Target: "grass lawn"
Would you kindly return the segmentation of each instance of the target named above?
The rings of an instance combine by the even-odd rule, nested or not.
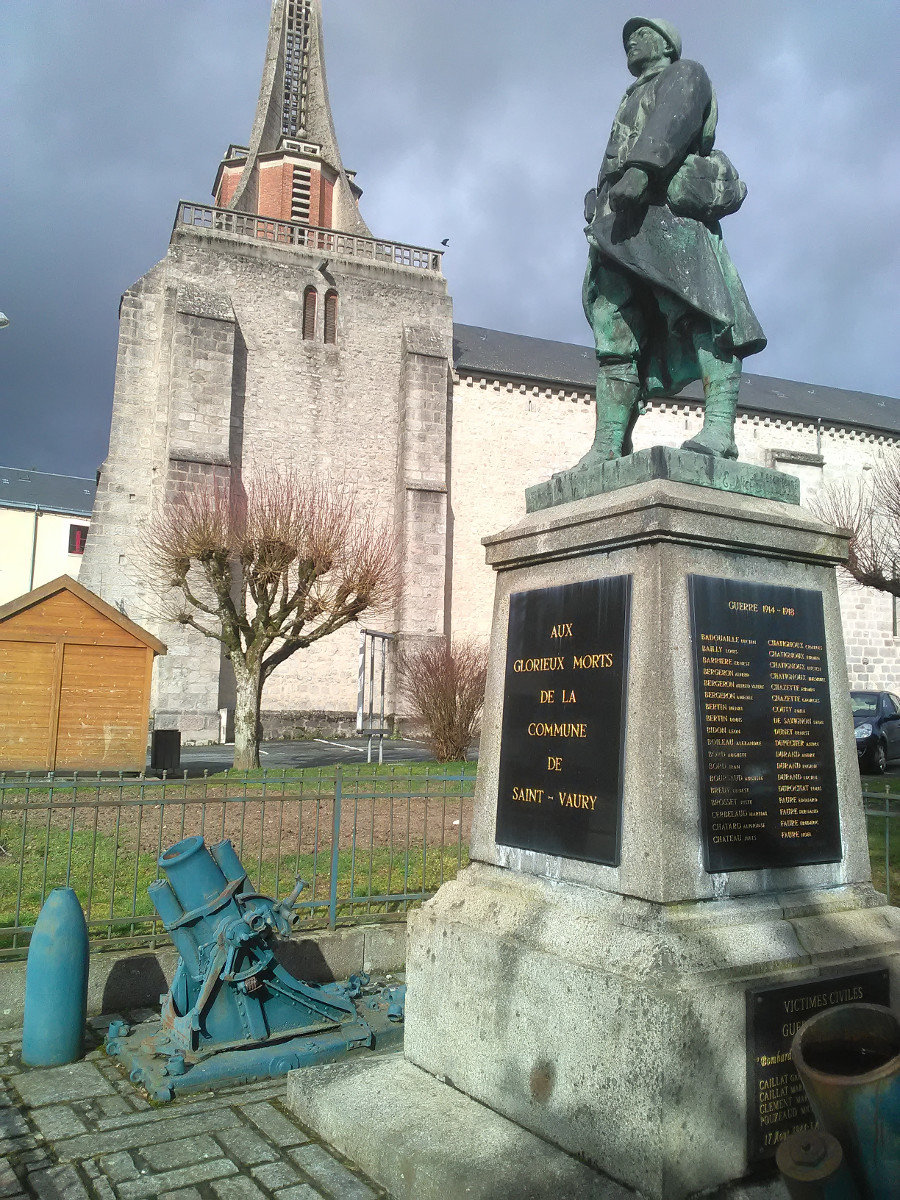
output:
[[[861,783],[863,792],[875,793],[881,795],[900,796],[900,777],[873,775],[861,775]]]
[[[88,777],[24,787],[24,780],[8,780],[0,795],[0,928],[32,925],[48,892],[57,886],[73,886],[91,922],[106,923],[114,936],[129,936],[148,931],[153,910],[146,888],[159,874],[156,862],[161,852],[184,837],[201,832],[210,843],[229,836],[254,886],[265,895],[282,896],[292,890],[297,875],[308,881],[299,902],[302,920],[324,920],[329,899],[337,770],[333,767],[239,773],[231,771],[201,779],[162,782],[132,778],[99,785]],[[432,893],[466,862],[476,764],[417,763],[352,765],[339,768],[342,798],[337,843],[338,917],[373,915],[407,908],[403,900],[368,900],[364,897]],[[12,936],[0,932],[0,950],[11,947]],[[92,929],[92,936],[103,937],[103,924]]]
[[[900,798],[900,777],[863,776],[861,780],[867,812],[867,826],[870,857],[874,885],[877,890],[887,893],[892,904],[900,904]]]
[[[191,777],[177,774],[167,777],[126,775],[118,776],[84,773],[60,777],[48,782],[46,774],[34,773],[27,779],[22,774],[6,775],[0,793],[0,801],[13,803],[27,799],[30,803],[70,796],[74,791],[79,797],[129,800],[165,798],[195,800],[209,798],[314,794],[318,790],[332,791],[338,776],[346,793],[371,792],[388,795],[406,787],[417,794],[442,795],[471,794],[478,765],[475,761],[445,763],[408,761],[398,763],[357,763],[326,767],[260,768],[249,771],[228,770]]]
[[[18,780],[0,794],[0,951],[11,948],[13,937],[2,928],[32,925],[44,898],[54,887],[72,885],[94,926],[92,936],[135,936],[149,931],[153,910],[146,889],[158,876],[158,854],[186,835],[203,832],[210,842],[230,836],[252,882],[264,895],[283,896],[291,890],[298,875],[308,882],[300,898],[302,921],[320,922],[327,917],[334,827],[335,767],[220,774],[195,780],[142,783],[134,778],[99,788],[80,778],[74,805],[71,781],[25,789]],[[339,917],[346,918],[401,911],[408,905],[400,900],[368,900],[364,897],[431,893],[467,863],[475,764],[396,763],[341,767],[342,802],[337,861]],[[900,812],[900,778],[867,777],[861,780],[866,797],[869,846],[875,887],[900,904],[900,817],[883,814]]]
[[[888,890],[887,881],[886,857],[886,821],[870,815],[867,819],[869,848],[874,888],[881,892],[887,892],[892,903],[897,904],[900,900],[900,832],[895,827],[891,832],[888,848],[889,852],[890,886]],[[895,818],[894,825],[898,824]]]
[[[3,840],[8,852],[0,860],[0,948],[11,946],[11,936],[2,934],[2,927],[33,924],[40,909],[42,895],[59,886],[73,886],[89,921],[111,921],[112,936],[127,936],[149,930],[146,922],[133,923],[132,916],[152,917],[154,911],[146,889],[159,876],[156,850],[138,852],[109,833],[51,828],[48,839],[46,829],[26,830],[24,845],[22,824],[4,823]],[[338,917],[400,911],[406,906],[400,900],[368,902],[354,897],[384,896],[435,891],[446,878],[453,878],[460,866],[468,862],[467,844],[400,848],[367,846],[338,850]],[[299,853],[286,857],[268,856],[243,860],[254,885],[262,894],[281,897],[292,889],[297,874],[308,882],[299,903],[318,901],[316,909],[301,910],[302,919],[327,916],[332,848],[328,844],[313,853]],[[21,892],[21,906],[16,920],[14,897]]]

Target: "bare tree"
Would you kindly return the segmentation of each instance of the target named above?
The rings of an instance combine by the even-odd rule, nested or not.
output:
[[[811,501],[811,508],[823,520],[850,531],[852,536],[846,570],[860,584],[900,597],[900,454],[895,451],[858,479],[853,481],[843,480],[825,485]]]
[[[222,643],[235,671],[236,691],[234,766],[245,770],[259,765],[261,690],[276,667],[294,654],[356,619],[364,610],[387,607],[399,592],[400,570],[394,537],[388,528],[358,515],[353,500],[342,489],[320,481],[303,481],[291,471],[254,478],[245,491],[213,485],[184,492],[165,504],[152,522],[148,539],[150,566],[167,592],[168,617]]]
[[[397,667],[400,693],[408,700],[414,715],[424,724],[428,743],[436,759],[441,762],[464,760],[469,746],[477,731],[484,700],[487,670],[487,649],[483,644],[470,640],[449,641],[443,638],[398,653]]]

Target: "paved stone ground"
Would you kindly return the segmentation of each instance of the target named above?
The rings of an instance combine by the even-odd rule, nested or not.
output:
[[[83,1060],[64,1067],[37,1069],[22,1066],[18,1033],[0,1034],[0,1197],[4,1200],[183,1200],[391,1200],[387,1193],[365,1177],[294,1119],[283,1104],[287,1082],[279,1079],[187,1096],[166,1106],[150,1105],[102,1050],[102,1038],[111,1015],[90,1021],[90,1051]],[[128,1016],[132,1024],[153,1016],[146,1011]]]

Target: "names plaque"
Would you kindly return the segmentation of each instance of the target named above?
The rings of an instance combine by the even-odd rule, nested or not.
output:
[[[747,1115],[748,1165],[758,1164],[774,1156],[778,1143],[793,1133],[814,1127],[816,1123],[790,1052],[791,1043],[796,1032],[803,1023],[818,1012],[845,1003],[865,1002],[889,1006],[889,973],[885,969],[833,978],[820,978],[797,985],[762,989],[748,989],[746,993],[747,1030]]]
[[[620,852],[626,688],[631,576],[622,576],[512,594],[510,602],[495,841],[501,844],[606,865],[618,865]]]
[[[778,868],[839,861],[842,856],[822,596],[818,591],[690,575],[689,585],[701,785],[701,811],[704,859],[707,872]]]

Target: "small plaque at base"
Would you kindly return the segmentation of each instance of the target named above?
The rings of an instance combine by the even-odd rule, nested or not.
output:
[[[794,1035],[803,1023],[818,1012],[846,1003],[871,1003],[890,1006],[889,974],[886,968],[852,975],[815,979],[791,986],[746,990],[747,1113],[747,1159],[750,1167],[774,1157],[778,1144],[791,1134],[814,1127],[816,1122],[791,1056],[791,1045]]]

